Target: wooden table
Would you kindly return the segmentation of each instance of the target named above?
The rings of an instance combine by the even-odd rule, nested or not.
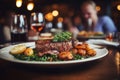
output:
[[[0,80],[120,80],[120,71],[119,73],[120,67],[120,63],[116,61],[120,60],[118,57],[120,53],[119,53],[117,49],[112,47],[113,48],[108,48],[109,50],[109,54],[103,58],[100,59],[95,61],[83,63],[81,64],[71,65],[60,67],[50,67],[48,66],[44,67],[28,65],[21,64],[10,62],[0,59]],[[117,59],[116,57],[117,55]]]

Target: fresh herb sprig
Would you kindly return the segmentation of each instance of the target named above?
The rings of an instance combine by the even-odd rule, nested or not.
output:
[[[58,34],[54,35],[53,42],[58,42],[69,41],[72,37],[72,33],[65,31],[67,32],[56,33]]]

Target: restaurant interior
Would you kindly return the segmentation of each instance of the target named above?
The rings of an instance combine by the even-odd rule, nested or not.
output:
[[[35,12],[41,12],[45,14],[43,15],[45,15],[52,12],[52,11],[57,10],[59,13],[60,14],[53,18],[57,18],[61,17],[64,18],[66,16],[72,16],[76,14],[79,14],[80,12],[80,4],[85,0],[75,0],[77,1],[71,0],[49,0],[51,1],[45,0],[23,0],[21,5],[20,7],[18,6],[17,8],[16,3],[17,0],[0,0],[0,17],[6,18],[5,19],[6,22],[10,16],[11,13],[25,14],[29,19],[30,13]],[[120,19],[119,21],[120,15],[119,16],[120,12],[120,0],[94,0],[97,6],[98,7],[96,7],[98,11],[98,15],[107,15],[111,17],[115,23],[115,24],[119,31],[120,23],[119,25]],[[29,3],[33,3],[33,7],[34,6],[32,10],[28,10],[27,7]],[[8,23],[7,21],[6,24]]]
[[[46,25],[49,22],[51,22],[51,26],[54,28],[55,28],[59,25],[58,24],[64,29],[66,29],[66,27],[64,24],[63,26],[65,18],[68,17],[72,19],[74,18],[71,18],[78,15],[79,16],[81,15],[80,8],[81,3],[85,0],[75,0],[77,1],[71,0],[54,0],[50,1],[46,0],[40,0],[39,2],[39,0],[0,0],[0,23],[3,24],[2,26],[8,25],[6,26],[11,26],[11,15],[14,14],[23,14],[27,16],[28,29],[32,29],[30,27],[30,14],[33,12],[42,12],[44,14]],[[102,16],[105,15],[110,16],[110,17],[113,21],[118,31],[120,31],[120,19],[119,21],[120,15],[119,16],[120,12],[120,1],[118,0],[94,0],[96,4],[96,9],[98,12],[98,16]],[[30,7],[28,9],[28,7],[30,3]],[[79,20],[78,23],[80,24]],[[17,2],[17,1],[18,1],[18,5]],[[61,22],[60,24],[58,23]],[[72,21],[73,23],[73,20]]]
[[[79,80],[120,80],[120,0],[93,0],[96,4],[95,10],[97,11],[97,15],[100,16],[109,16],[110,18],[113,22],[117,31],[114,33],[102,33],[96,34],[98,35],[92,33],[88,34],[90,32],[79,30],[81,29],[75,30],[77,29],[72,28],[73,33],[71,34],[68,32],[70,31],[68,27],[66,27],[65,23],[69,23],[67,26],[70,25],[75,26],[78,25],[82,26],[82,15],[81,9],[80,7],[85,0],[0,0],[0,80],[9,80],[7,79],[14,80],[26,80]],[[26,42],[24,43],[29,47],[25,47],[26,49],[30,47],[30,48],[33,47],[33,42],[35,41],[35,50],[37,46],[37,48],[43,50],[44,52],[48,49],[48,47],[52,48],[53,46],[56,51],[59,47],[59,50],[65,48],[66,51],[72,51],[74,49],[73,53],[76,52],[76,54],[79,53],[82,48],[79,49],[82,41],[82,47],[87,45],[92,45],[91,53],[92,57],[89,58],[87,53],[87,57],[83,58],[78,59],[80,60],[71,59],[71,55],[67,58],[66,58],[59,62],[59,60],[54,62],[54,60],[52,63],[51,57],[48,62],[37,60],[37,59],[32,62],[31,58],[30,57],[27,53],[31,53],[28,51],[24,50],[20,55],[23,53],[28,56],[28,58],[24,57],[24,59],[22,58],[24,60],[17,60],[18,56],[15,55],[18,54],[11,51],[10,52],[10,48],[14,47],[14,45],[16,45],[22,42]],[[19,36],[17,35],[11,36],[13,35],[11,31],[12,29],[11,27],[12,15],[16,15],[14,14],[24,15],[26,16],[27,24],[27,34],[22,34],[22,39],[18,40]],[[35,13],[39,13],[44,16],[42,17],[46,20],[40,24],[44,23],[43,31],[38,29],[38,30],[31,27],[31,16]],[[71,39],[72,47],[74,47],[69,50],[67,40],[69,42]],[[78,41],[77,48],[73,43],[73,41],[75,45],[75,41]],[[54,35],[58,34],[56,33],[62,33],[56,37]],[[59,43],[59,42],[62,43],[62,48],[61,48]],[[44,55],[39,52],[38,56]],[[15,58],[11,57],[11,52],[12,54]],[[80,18],[75,19],[74,19],[76,16]],[[67,38],[63,36],[67,34]],[[42,40],[41,41],[40,43],[38,39]],[[53,40],[53,42],[49,43],[49,42]],[[87,52],[88,48],[88,46],[87,47],[86,52]],[[12,41],[13,38],[17,38],[15,39]],[[84,53],[86,51],[81,51],[82,52]],[[44,38],[45,40],[47,42],[44,42]],[[55,52],[57,53],[55,54],[61,54],[59,53]],[[76,25],[75,25],[75,21],[76,21]],[[82,35],[83,33],[84,31],[84,35]],[[59,46],[55,46],[58,44]],[[40,46],[44,46],[42,48]],[[61,39],[57,39],[60,38],[61,36]],[[94,50],[95,48],[96,52]],[[37,34],[37,39],[36,37]],[[48,38],[48,43],[47,40]],[[48,46],[47,43],[49,44]],[[83,53],[82,56],[84,55]],[[25,62],[23,61],[26,60]]]

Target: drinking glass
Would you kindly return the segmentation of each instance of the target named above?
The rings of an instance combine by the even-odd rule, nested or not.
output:
[[[40,13],[34,13],[36,12],[32,13],[31,12],[30,25],[32,30],[36,32],[37,38],[36,39],[40,38],[39,37],[40,32],[43,32],[43,29],[45,25],[45,21],[44,18],[43,13],[39,12]]]
[[[106,40],[110,41],[119,42],[120,44],[120,32],[110,32],[112,33],[107,33],[106,36]]]
[[[111,41],[113,41],[114,33],[112,32],[108,32],[110,33],[106,33],[106,40]]]
[[[11,41],[12,43],[17,42],[26,42],[27,40],[27,31],[28,33],[27,21],[26,16],[21,14],[14,14],[13,16],[12,14],[11,23]]]
[[[119,42],[120,44],[120,32],[115,32],[113,38],[115,42]]]

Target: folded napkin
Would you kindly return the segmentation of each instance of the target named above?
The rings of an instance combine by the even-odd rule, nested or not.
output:
[[[116,46],[116,47],[120,45],[118,42],[113,42],[101,39],[90,39],[87,41],[85,41],[89,44],[96,44],[107,45]]]

